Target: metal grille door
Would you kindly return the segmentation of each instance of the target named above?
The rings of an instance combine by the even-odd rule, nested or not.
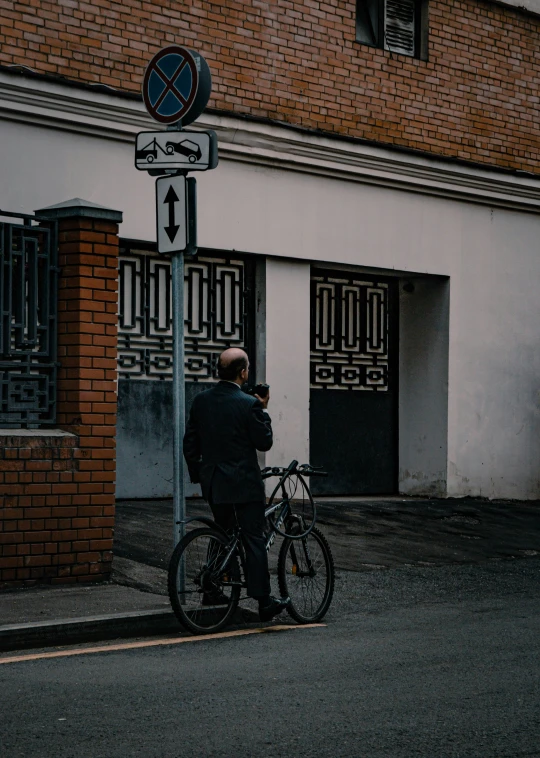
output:
[[[228,346],[248,347],[248,304],[249,292],[245,262],[241,260],[202,257],[185,263],[185,369],[187,382],[211,382],[216,379],[215,365],[218,355]],[[145,253],[126,251],[121,255],[120,264],[119,372],[121,378],[142,379],[172,379],[172,326],[171,265],[168,259]]]
[[[310,430],[311,461],[325,466],[332,472],[328,480],[314,480],[313,485],[318,493],[337,494],[389,493],[395,491],[397,468],[397,316],[395,283],[390,280],[365,278],[335,271],[314,271],[312,276],[311,311],[311,367]]]
[[[56,417],[57,344],[57,236],[55,224],[42,225],[37,217],[25,216],[22,223],[0,222],[0,424],[5,427],[35,427],[45,424],[54,424]],[[22,218],[15,214],[1,213],[2,217]]]
[[[167,497],[172,495],[172,322],[171,271],[170,260],[154,253],[133,248],[121,250],[119,276],[119,380],[117,492],[118,497]],[[253,337],[254,333],[254,266],[249,258],[198,256],[185,262],[185,307],[184,320],[186,388],[186,406],[188,410],[196,393],[210,387],[217,379],[215,368],[218,355],[228,346],[245,347],[254,363]],[[194,490],[188,484],[188,494]]]
[[[325,276],[312,276],[312,299],[313,305],[311,347],[311,385],[313,389],[326,388],[349,390],[388,391],[389,382],[389,358],[388,319],[389,284],[382,282],[369,282],[358,279],[344,280],[331,275]]]

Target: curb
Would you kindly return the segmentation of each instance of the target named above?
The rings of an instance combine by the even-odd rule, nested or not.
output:
[[[62,645],[78,642],[112,639],[119,637],[144,636],[183,631],[172,611],[148,610],[147,611],[131,612],[52,621],[0,626],[0,651],[9,651],[21,649]]]
[[[5,652],[30,648],[40,648],[120,638],[141,637],[173,633],[177,635],[189,635],[180,624],[172,611],[148,610],[142,611],[68,619],[0,626],[0,652]],[[258,615],[246,609],[238,608],[228,628],[243,627],[250,623],[258,622]]]

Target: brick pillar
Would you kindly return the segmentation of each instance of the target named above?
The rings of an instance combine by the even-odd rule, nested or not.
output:
[[[59,541],[71,543],[72,564],[62,567],[64,581],[93,581],[108,578],[111,568],[114,523],[116,466],[115,445],[117,402],[117,341],[119,224],[123,217],[119,212],[77,199],[36,212],[59,221],[59,265],[61,270],[58,294],[58,360],[57,427],[76,436],[77,444],[74,453],[76,468],[72,480],[55,487],[60,496],[64,528],[57,533]]]

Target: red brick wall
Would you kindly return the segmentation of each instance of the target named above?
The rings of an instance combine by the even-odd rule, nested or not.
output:
[[[183,3],[140,0],[110,0],[49,2],[45,0],[1,1],[0,63],[28,65],[38,71],[139,92],[145,64],[159,47],[175,42],[196,46],[210,61],[214,82],[212,107],[399,145],[512,168],[538,170],[540,57],[540,18],[483,0],[429,0],[429,61],[425,62],[363,46],[355,42],[355,0],[247,2],[192,0]]]
[[[61,365],[58,375],[58,391],[57,418],[59,427],[77,434],[80,448],[78,502],[85,505],[114,506],[116,405],[117,401],[117,369],[118,225],[112,222],[87,218],[61,219],[59,226],[59,264],[61,271],[59,286],[59,314],[58,357]]]
[[[15,432],[0,438],[0,588],[45,581],[59,583],[96,581],[108,578],[111,569],[115,502],[115,447],[117,392],[117,310],[118,224],[106,220],[74,217],[59,220],[59,267],[58,357],[61,364],[58,375],[57,428],[70,432],[69,436],[17,436]]]
[[[112,516],[103,517],[103,507],[81,504],[77,494],[79,483],[79,457],[82,452],[75,436],[18,436],[14,429],[13,435],[0,438],[0,533],[0,588],[26,585],[40,582],[63,583],[101,580],[109,574],[112,557]]]

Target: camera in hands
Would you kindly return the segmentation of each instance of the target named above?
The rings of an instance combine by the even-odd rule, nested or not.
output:
[[[269,391],[269,384],[258,384],[254,386],[248,386],[243,389],[248,394],[255,396],[256,395],[260,397],[260,398],[264,398],[268,395]]]

